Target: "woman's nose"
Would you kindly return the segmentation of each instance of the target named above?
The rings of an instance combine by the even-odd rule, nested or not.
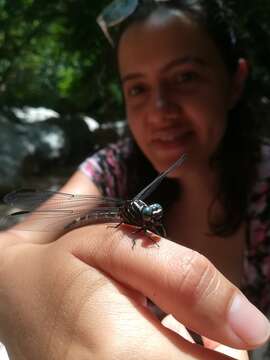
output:
[[[157,116],[161,116],[161,117],[174,115],[179,112],[180,105],[175,100],[166,87],[159,87],[153,92],[152,105],[152,109],[153,113]]]
[[[157,109],[155,110],[161,111],[165,110],[168,106],[169,104],[168,93],[167,93],[165,88],[160,87],[156,89],[153,94],[153,106]]]

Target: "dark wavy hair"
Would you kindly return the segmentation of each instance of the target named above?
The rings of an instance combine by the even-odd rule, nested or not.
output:
[[[219,184],[218,191],[208,210],[208,215],[210,230],[213,235],[228,236],[234,233],[247,216],[249,197],[257,175],[257,164],[260,159],[260,151],[261,143],[260,128],[254,112],[254,101],[251,86],[247,83],[243,97],[228,114],[227,126],[225,134],[216,152],[211,159],[211,164],[219,174]],[[116,50],[122,35],[130,25],[144,21],[154,12],[158,11],[162,13],[170,11],[174,9],[179,10],[188,17],[206,29],[209,35],[214,41],[230,74],[233,75],[237,68],[239,58],[246,57],[242,40],[237,28],[235,19],[231,9],[221,1],[217,0],[173,0],[165,2],[159,2],[147,0],[140,2],[135,12],[116,28]],[[152,166],[142,153],[134,141],[132,153],[128,162],[128,172],[130,177],[128,195],[131,197],[157,175]],[[173,179],[166,179],[152,195],[150,200],[160,202],[165,208],[171,205],[175,198],[179,196],[179,188]],[[220,202],[224,209],[224,217],[217,219],[214,213],[214,205],[216,201]]]

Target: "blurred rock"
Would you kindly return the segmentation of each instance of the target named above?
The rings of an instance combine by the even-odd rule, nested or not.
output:
[[[79,164],[83,160],[97,149],[111,142],[115,141],[124,134],[126,128],[123,122],[111,123],[101,126],[93,119],[79,115],[67,115],[63,117],[56,113],[48,109],[38,108],[36,113],[33,108],[25,109],[1,109],[0,114],[0,195],[17,187],[25,186],[29,179],[35,177],[43,184],[53,174],[63,176],[63,174],[69,174],[74,171]]]

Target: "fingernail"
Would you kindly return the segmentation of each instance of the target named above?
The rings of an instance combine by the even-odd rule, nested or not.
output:
[[[232,329],[237,336],[247,345],[255,347],[266,342],[270,335],[270,324],[268,320],[254,305],[249,302],[245,296],[241,294],[237,294],[234,298],[229,311],[229,323]]]

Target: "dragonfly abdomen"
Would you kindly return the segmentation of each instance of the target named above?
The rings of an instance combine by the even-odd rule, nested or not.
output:
[[[108,210],[97,209],[89,213],[79,217],[75,219],[70,223],[65,226],[65,229],[70,229],[90,224],[102,223],[111,222],[121,222],[121,217],[119,213],[119,208],[115,208],[111,210],[106,209]]]

